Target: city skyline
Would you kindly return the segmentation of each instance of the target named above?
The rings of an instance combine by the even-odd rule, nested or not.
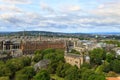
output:
[[[81,33],[100,32],[120,32],[120,0],[89,0],[91,1],[85,0],[42,0],[0,0],[0,32],[6,32],[21,31],[25,30],[30,31],[44,31],[59,32],[76,33],[81,32]]]

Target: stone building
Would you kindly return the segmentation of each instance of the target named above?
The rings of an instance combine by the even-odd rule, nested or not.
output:
[[[120,55],[120,47],[117,47],[112,49],[114,52],[115,50],[116,56]]]
[[[4,40],[0,42],[0,54],[7,53],[11,56],[14,57],[22,56],[22,51],[20,47],[21,43],[20,41],[6,40]]]
[[[64,58],[66,62],[67,63],[68,63],[74,66],[75,64],[79,69],[81,64],[82,66],[84,59],[83,61],[83,57],[77,54],[67,53],[65,53]]]
[[[20,45],[21,43],[20,42],[16,42],[8,40],[4,41],[2,41],[2,47],[3,51],[7,51],[12,50],[20,49]]]
[[[0,50],[3,50],[3,43],[4,42],[0,41]]]

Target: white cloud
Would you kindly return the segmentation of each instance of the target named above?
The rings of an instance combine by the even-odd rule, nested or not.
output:
[[[98,6],[99,7],[95,9],[88,13],[86,12],[87,15],[83,15],[81,14],[82,10],[80,6],[78,5],[67,5],[59,8],[59,10],[57,9],[59,11],[57,15],[56,9],[54,9],[48,4],[44,2],[41,2],[40,4],[40,8],[43,9],[39,11],[42,12],[43,12],[43,14],[41,14],[40,13],[25,11],[27,12],[22,13],[22,10],[17,7],[17,5],[0,5],[0,11],[2,11],[2,13],[0,15],[0,25],[2,26],[0,29],[1,30],[5,30],[5,28],[7,28],[17,30],[17,29],[36,30],[53,30],[58,31],[62,30],[64,32],[72,32],[74,31],[79,32],[84,31],[82,32],[93,31],[98,31],[100,30],[105,31],[110,31],[111,29],[117,31],[119,31],[120,29],[120,20],[119,15],[120,17],[120,10],[119,12],[120,7],[119,5],[120,3],[113,4],[113,3],[102,4]],[[50,13],[54,13],[55,10],[56,14],[50,14]],[[48,13],[46,14],[44,14],[47,10]],[[4,29],[3,26],[5,27]]]
[[[81,9],[79,5],[64,5],[61,7],[61,11],[64,12],[74,12],[82,10]]]
[[[0,11],[5,12],[22,12],[22,10],[14,5],[0,5]]]
[[[53,30],[53,29],[57,31],[61,30],[66,31],[64,30],[69,31],[71,31],[71,32],[77,30],[76,31],[78,32],[82,30],[84,31],[91,30],[91,31],[96,30],[102,30],[106,29],[105,30],[111,26],[115,28],[111,28],[114,30],[118,30],[117,29],[119,30],[118,26],[120,26],[120,20],[119,18],[103,17],[105,18],[97,17],[93,17],[83,16],[85,17],[75,15],[74,17],[70,15],[59,16],[55,15],[57,16],[47,16],[46,18],[46,15],[41,15],[34,13],[26,13],[26,14],[21,16],[19,15],[16,16],[11,14],[5,14],[0,16],[2,20],[6,21],[6,24],[2,26],[5,26],[7,24],[15,28],[16,29],[18,29],[19,26],[19,29],[27,29],[25,30],[30,29],[30,30],[33,29],[37,29],[35,30],[39,29],[44,30],[46,29]],[[72,31],[70,30],[72,29]],[[110,30],[109,28],[108,30]]]
[[[102,4],[98,6],[98,9],[102,9],[106,6],[103,4]]]
[[[3,2],[11,4],[29,4],[33,1],[29,0],[0,0]]]
[[[115,16],[119,16],[120,18],[120,1],[117,1],[113,3],[107,3],[99,5],[97,9],[93,10],[92,11],[93,14],[100,16],[111,16],[109,17]]]

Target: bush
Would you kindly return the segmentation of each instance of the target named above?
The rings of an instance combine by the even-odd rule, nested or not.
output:
[[[111,71],[107,73],[107,77],[117,77],[118,75],[118,74],[112,71]]]
[[[0,80],[10,80],[8,76],[4,76],[6,77],[0,77]]]

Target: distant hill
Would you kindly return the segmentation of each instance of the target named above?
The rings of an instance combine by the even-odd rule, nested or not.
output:
[[[25,35],[37,35],[35,36],[40,35],[47,35],[56,36],[54,35],[58,36],[65,35],[63,36],[67,35],[71,36],[76,35],[88,35],[84,33],[65,33],[55,32],[41,31],[20,31],[18,32],[0,32],[1,35],[22,35],[20,36]]]
[[[120,32],[98,32],[94,33],[88,33],[90,34],[103,35],[120,35]]]
[[[118,32],[105,32],[91,33],[66,33],[56,32],[42,31],[20,31],[18,32],[0,32],[0,35],[4,35],[2,36],[7,35],[20,35],[18,36],[27,35],[32,35],[37,36],[41,35],[52,36],[89,36],[93,35],[91,36],[96,35],[120,35],[120,33]]]

